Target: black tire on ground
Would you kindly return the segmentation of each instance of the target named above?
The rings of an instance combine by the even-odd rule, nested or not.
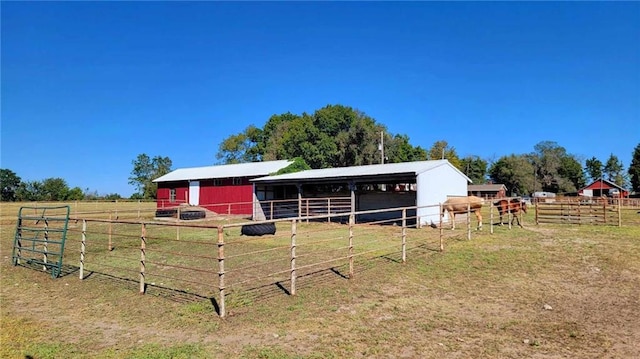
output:
[[[180,219],[183,220],[192,220],[205,218],[206,215],[204,211],[181,211],[180,215]]]
[[[175,209],[158,209],[157,211],[156,209],[155,217],[175,217],[177,213],[177,210]]]
[[[275,223],[263,223],[261,224],[243,225],[241,229],[241,234],[249,236],[260,236],[269,234],[273,236],[276,232],[276,228]]]

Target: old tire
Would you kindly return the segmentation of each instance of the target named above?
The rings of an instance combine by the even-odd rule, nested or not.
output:
[[[155,217],[175,217],[177,213],[177,210],[175,209],[158,209],[157,211],[156,209]]]
[[[192,220],[201,219],[205,218],[206,215],[204,211],[181,211],[180,214],[180,219],[183,220]]]
[[[276,232],[276,228],[275,223],[263,223],[259,224],[243,225],[241,229],[241,234],[249,236],[260,236],[269,234],[270,235],[274,235]]]

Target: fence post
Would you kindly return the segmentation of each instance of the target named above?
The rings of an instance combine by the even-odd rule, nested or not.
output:
[[[46,265],[48,261],[48,241],[49,237],[48,230],[48,221],[45,217],[44,221],[45,225],[44,230],[43,254],[43,260],[44,264],[43,267],[43,271],[47,271],[47,267]]]
[[[290,258],[291,262],[291,295],[296,295],[296,238],[297,226],[296,221],[294,218],[291,223],[291,246],[290,250],[291,256]]]
[[[622,213],[621,208],[622,204],[621,203],[621,199],[619,198],[617,199],[618,207],[618,227],[621,227],[622,225],[622,219],[621,217]]]
[[[328,223],[331,223],[331,199],[330,196],[327,200],[327,209],[328,219]]]
[[[274,206],[274,202],[272,199],[270,202],[270,220],[273,220],[273,214]]]
[[[218,243],[217,241],[218,249],[218,266],[219,288],[219,312],[220,317],[226,317],[225,298],[225,287],[224,278],[225,274],[224,263],[224,236],[223,227],[219,226],[218,229]]]
[[[606,199],[603,199],[603,224],[606,225],[607,223],[607,217],[606,213],[607,201]]]
[[[180,225],[176,226],[176,240],[180,240]],[[177,219],[178,223],[180,223],[181,213],[181,207],[178,207],[177,212]]]
[[[138,206],[137,217],[139,220],[140,216],[141,208],[141,203],[139,199],[138,201]]]
[[[113,250],[112,237],[112,214],[111,210],[109,216],[108,235],[108,250],[111,251]]]
[[[309,223],[309,200],[307,197],[306,202],[306,213],[305,211],[307,219],[306,222]]]
[[[470,240],[471,238],[471,219],[470,214],[471,216],[470,207],[470,203],[471,202],[467,203],[467,239]]]
[[[536,200],[534,205],[535,207],[535,219],[536,225],[539,225],[539,212],[538,203]]]
[[[87,227],[85,218],[83,220],[82,229],[80,258],[79,275],[79,279],[84,279],[84,262],[86,246],[86,231]]]
[[[406,208],[403,208],[402,213],[402,262],[406,264]]]
[[[508,229],[511,230],[512,228],[513,215],[512,210],[512,206],[511,199],[509,199],[509,201],[507,204],[507,213],[508,225]]]
[[[140,264],[140,286],[139,290],[140,294],[145,294],[145,272],[146,250],[146,224],[142,223],[141,228],[141,238],[140,257],[141,255]]]
[[[493,234],[494,232],[493,224],[494,222],[494,218],[493,216],[494,212],[494,208],[493,201],[490,201],[490,234]]]
[[[353,246],[353,229],[355,220],[355,216],[352,212],[349,217],[349,242],[348,246],[349,268],[349,279],[353,278],[354,276],[354,267]]]
[[[439,205],[439,231],[440,247],[440,251],[443,252],[444,251],[443,232],[443,205],[441,202]]]

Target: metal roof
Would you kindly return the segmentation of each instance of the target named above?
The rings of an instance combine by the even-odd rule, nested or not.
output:
[[[423,161],[357,166],[308,170],[294,173],[262,177],[251,181],[260,183],[277,182],[304,182],[324,180],[352,179],[366,177],[394,176],[401,175],[409,175],[414,176],[441,166],[449,166],[463,176],[470,182],[472,181],[447,160],[431,160],[429,161]]]
[[[506,190],[506,186],[503,184],[480,184],[478,185],[468,185],[468,190],[471,191],[498,191],[505,187]]]
[[[184,168],[175,170],[152,181],[155,182],[163,182],[174,181],[195,180],[221,178],[244,177],[253,177],[269,175],[287,166],[293,162],[289,160],[278,160],[276,161],[255,162],[235,164],[219,165],[201,167]]]

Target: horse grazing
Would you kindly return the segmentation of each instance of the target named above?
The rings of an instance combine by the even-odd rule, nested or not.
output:
[[[453,197],[449,198],[443,203],[441,216],[444,216],[445,211],[448,211],[451,217],[452,221],[452,229],[455,229],[455,215],[457,214],[474,212],[476,216],[478,223],[477,229],[480,230],[482,229],[482,220],[481,209],[483,205],[484,201],[482,198],[475,196],[465,196],[461,197]]]
[[[501,199],[493,203],[498,209],[500,218],[500,225],[504,224],[503,223],[503,215],[510,213],[514,216],[513,217],[510,224],[513,225],[513,221],[516,220],[519,226],[522,227],[518,214],[522,211],[522,212],[527,213],[527,207],[525,202],[518,198],[513,198],[511,199]]]

